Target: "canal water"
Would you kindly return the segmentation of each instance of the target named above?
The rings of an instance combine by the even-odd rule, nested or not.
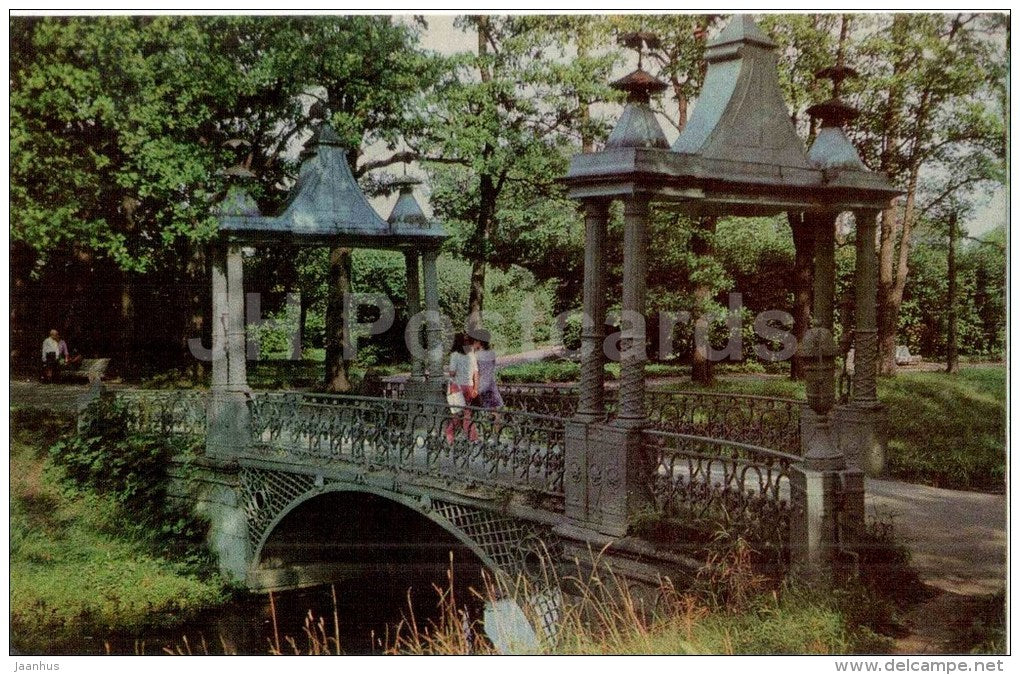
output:
[[[51,654],[105,654],[160,655],[168,653],[262,655],[272,654],[278,644],[282,654],[308,653],[310,646],[306,631],[306,620],[311,614],[316,624],[322,618],[326,636],[330,638],[329,651],[335,652],[332,638],[339,632],[340,650],[343,654],[380,654],[393,647],[399,625],[413,618],[420,628],[440,620],[440,592],[429,584],[403,588],[399,579],[385,579],[374,575],[330,585],[274,593],[271,601],[268,595],[249,594],[202,613],[188,622],[166,627],[152,628],[134,633],[110,634],[97,631],[47,646],[45,652]],[[457,605],[475,619],[483,617],[484,605],[464,584],[454,588]]]
[[[277,649],[282,653],[309,652],[309,641],[305,631],[306,618],[323,619],[325,634],[331,638],[338,634],[342,654],[378,654],[394,647],[398,626],[414,621],[420,631],[440,619],[442,594],[452,592],[458,610],[463,609],[473,620],[484,617],[484,600],[470,589],[484,590],[483,564],[476,554],[441,526],[409,508],[374,495],[331,492],[302,503],[279,522],[261,549],[253,577],[261,583],[296,583],[335,579],[335,583],[275,593],[244,595],[180,624],[153,615],[150,625],[161,627],[135,633],[119,634],[85,631],[62,643],[51,642],[42,650],[51,654],[152,654],[177,653],[261,655]],[[330,640],[330,652],[337,650]]]

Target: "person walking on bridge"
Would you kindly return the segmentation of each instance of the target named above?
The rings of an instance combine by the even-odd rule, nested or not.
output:
[[[489,409],[503,408],[504,404],[496,379],[496,354],[491,348],[491,335],[488,330],[478,329],[472,335],[472,342],[478,370],[478,397],[476,405]]]
[[[465,407],[473,402],[478,392],[478,365],[471,346],[464,333],[460,332],[455,335],[447,372],[450,379],[447,390],[447,400],[453,417],[446,425],[445,434],[448,442],[452,445],[456,431],[456,427],[460,425],[470,438],[476,434],[471,422],[471,410]]]

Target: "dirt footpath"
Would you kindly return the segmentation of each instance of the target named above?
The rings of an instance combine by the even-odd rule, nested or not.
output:
[[[1006,496],[943,489],[893,481],[868,479],[866,485],[866,503],[868,516],[878,515],[891,517],[898,535],[912,553],[912,563],[926,583],[942,590],[963,595],[983,595],[1004,590],[1006,577],[1006,531],[1007,511]]]
[[[897,535],[912,553],[911,562],[923,581],[935,591],[931,597],[912,608],[903,618],[906,633],[895,641],[893,652],[899,654],[938,654],[955,653],[961,649],[961,642],[977,627],[990,620],[989,607],[1001,607],[1001,600],[990,599],[991,595],[1003,592],[1006,584],[1007,516],[1007,496],[949,490],[892,481],[867,479],[866,500],[868,515],[892,519]]]

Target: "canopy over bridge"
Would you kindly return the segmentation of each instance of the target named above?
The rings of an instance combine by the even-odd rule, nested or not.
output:
[[[573,156],[564,182],[570,196],[580,202],[585,214],[584,319],[582,331],[582,365],[577,418],[567,427],[566,474],[576,476],[576,495],[566,497],[568,517],[592,530],[617,536],[626,533],[632,516],[648,498],[630,487],[648,471],[648,440],[644,366],[647,358],[645,324],[650,208],[678,210],[695,218],[723,215],[766,216],[784,212],[811,227],[814,243],[813,326],[799,345],[798,356],[805,364],[809,405],[800,427],[805,467],[821,472],[856,494],[864,494],[860,466],[881,452],[876,423],[881,410],[875,391],[877,364],[875,232],[877,215],[899,193],[884,174],[868,171],[841,127],[857,113],[838,98],[838,82],[853,72],[841,64],[818,74],[835,80],[834,97],[809,109],[822,128],[806,152],[783,99],[777,72],[776,46],[749,16],[737,16],[706,46],[706,78],[690,119],[671,148],[650,106],[651,97],[667,87],[640,67],[612,85],[628,93],[625,108],[602,150]],[[835,410],[833,315],[836,217],[849,210],[854,216],[856,230],[856,306],[853,336],[857,363],[851,403]],[[618,410],[615,420],[605,421],[604,381],[606,304],[605,254],[609,203],[621,199],[624,213],[622,307],[621,358]],[[641,50],[651,37],[641,33],[626,37],[627,44]],[[834,520],[826,536],[831,543],[840,537]]]
[[[217,210],[219,238],[215,244],[212,270],[213,326],[212,399],[209,447],[213,453],[231,446],[233,439],[251,423],[246,401],[248,395],[242,246],[280,244],[397,250],[405,253],[407,302],[410,317],[422,313],[419,265],[424,274],[426,352],[430,361],[427,373],[421,350],[413,350],[412,375],[419,394],[436,396],[442,386],[442,349],[436,262],[440,247],[447,236],[442,224],[426,217],[412,190],[417,181],[405,178],[395,184],[400,194],[388,219],[384,220],[374,211],[352,174],[346,150],[331,127],[325,123],[318,127],[304,147],[299,175],[281,212],[275,216],[263,216],[244,183],[253,175],[241,166],[227,171],[234,179]]]

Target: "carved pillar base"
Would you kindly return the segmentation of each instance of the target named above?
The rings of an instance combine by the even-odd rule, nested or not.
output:
[[[790,472],[791,494],[790,541],[792,572],[798,578],[813,583],[828,584],[832,582],[846,551],[854,550],[864,524],[864,473],[856,469],[837,471],[815,471],[794,466]]]
[[[793,573],[800,578],[811,581],[823,579],[832,567],[837,539],[836,522],[836,497],[839,480],[837,473],[794,468],[790,472],[792,510],[790,520],[790,544]]]
[[[411,378],[405,384],[404,393],[404,397],[408,399],[421,401],[429,403],[442,404],[446,403],[445,381],[441,379],[426,378],[418,379]]]
[[[208,456],[220,459],[234,459],[251,445],[251,416],[248,402],[249,396],[246,392],[237,390],[214,390],[210,393],[207,423],[206,452]]]
[[[882,474],[885,464],[886,441],[881,433],[881,420],[885,410],[880,404],[864,405],[852,403],[848,405],[838,406],[833,413],[833,428],[839,449],[845,455],[847,467],[859,469],[869,476],[876,477]]]
[[[620,537],[627,535],[631,516],[649,504],[648,483],[648,468],[644,459],[640,431],[601,423],[588,424],[574,420],[566,423],[565,446],[565,508],[567,517],[576,525],[611,536]]]
[[[806,406],[802,410],[800,422],[801,445],[805,466],[815,471],[834,471],[843,469],[847,464],[839,446],[833,412],[827,413],[824,417]]]

